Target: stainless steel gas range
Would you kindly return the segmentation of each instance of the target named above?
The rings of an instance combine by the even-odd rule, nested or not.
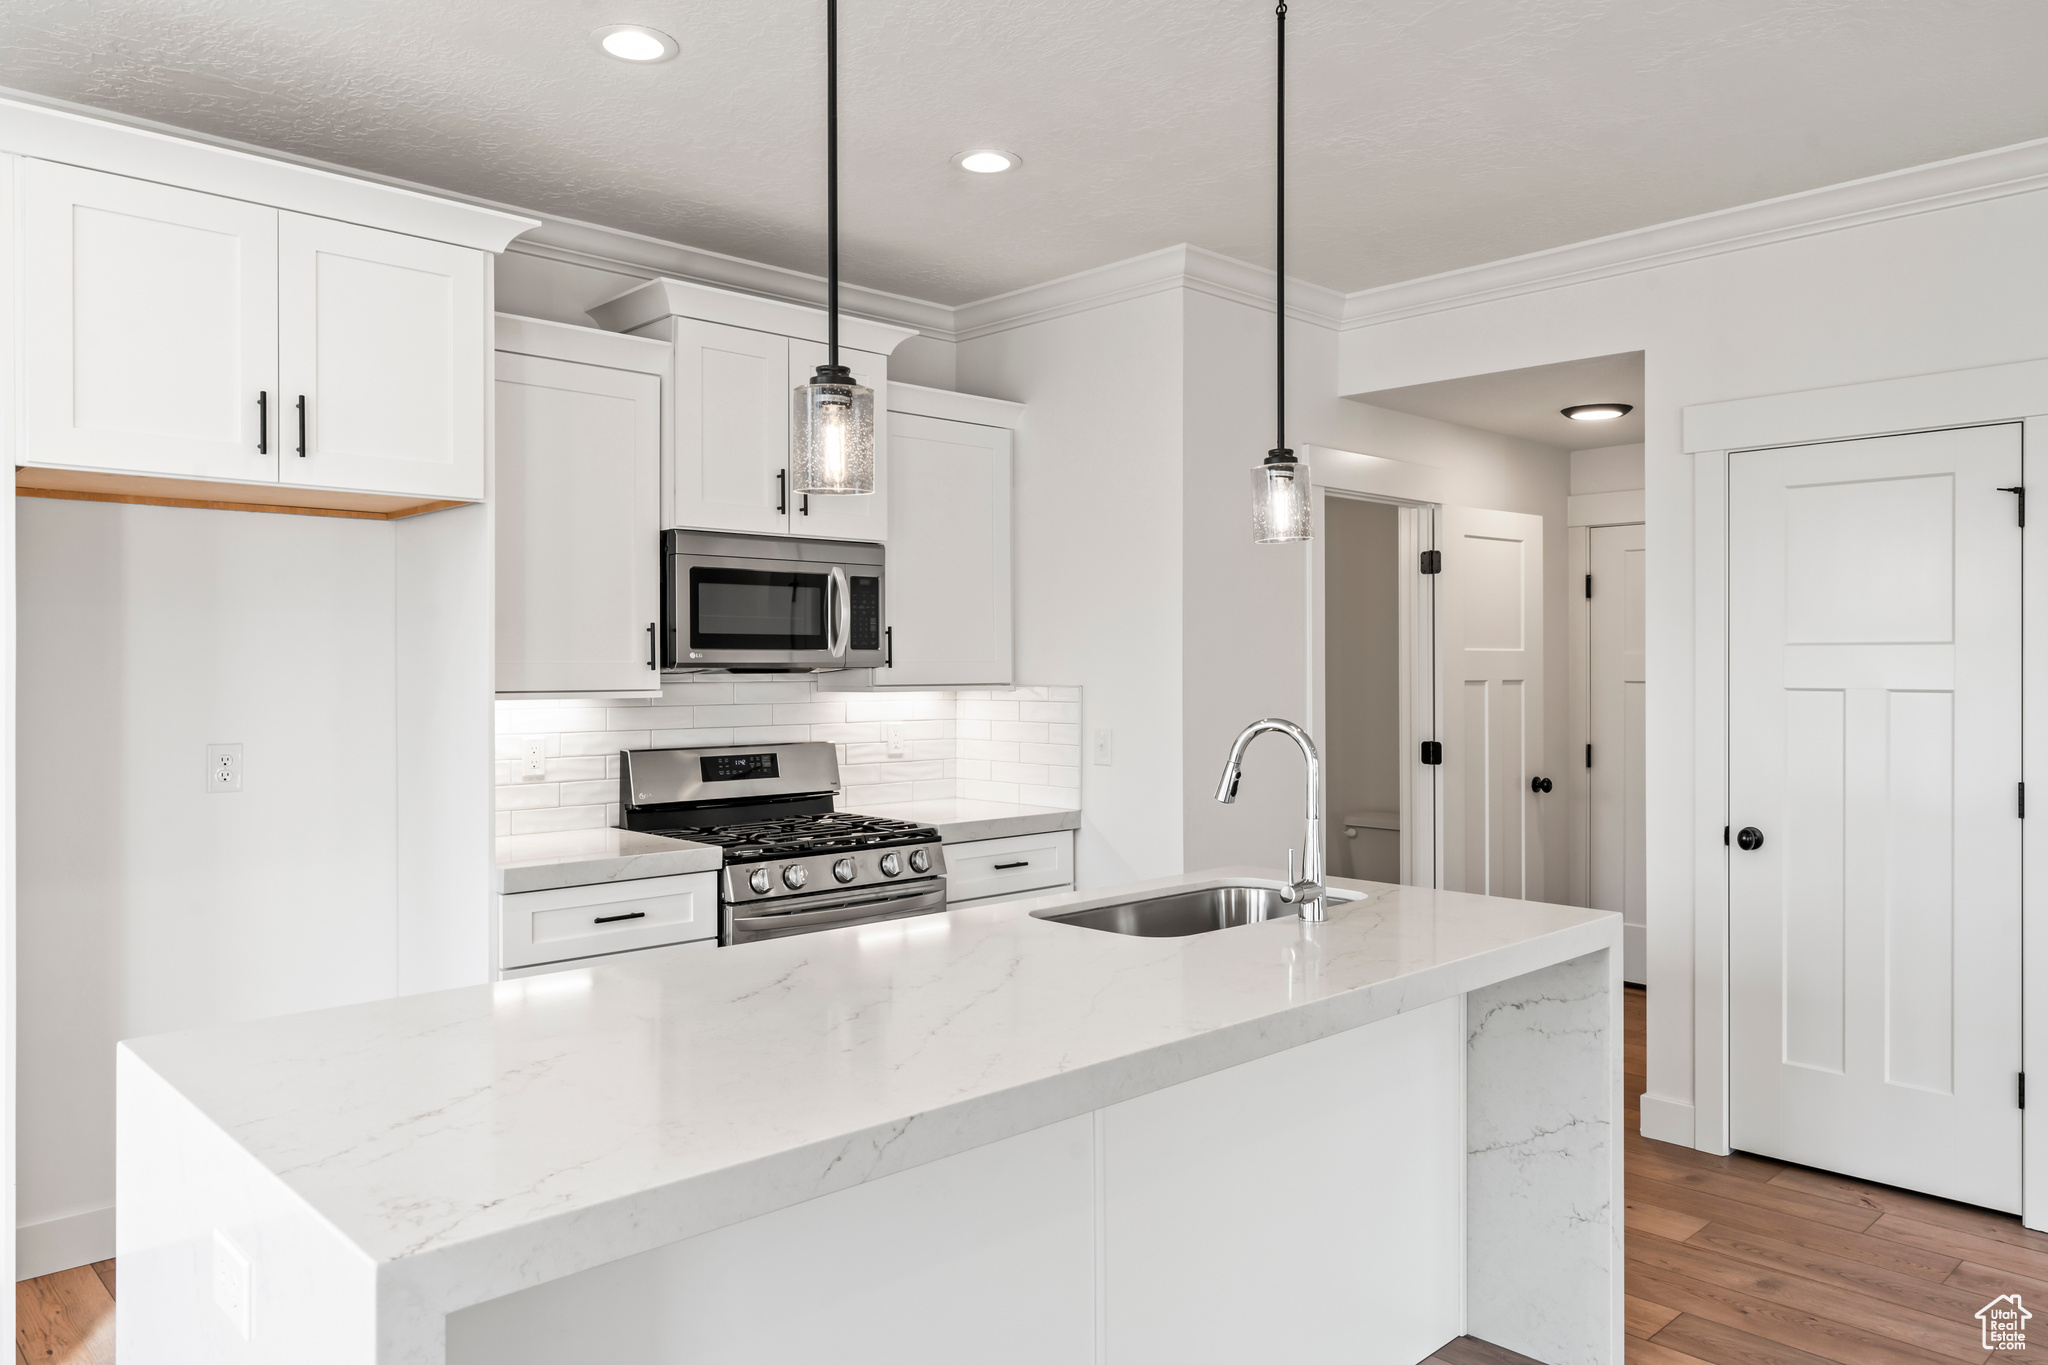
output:
[[[945,860],[938,831],[931,826],[834,810],[834,797],[840,790],[836,749],[827,742],[622,751],[620,769],[622,821],[624,828],[718,845],[724,857],[719,882],[720,943],[726,945],[943,911],[946,904]]]

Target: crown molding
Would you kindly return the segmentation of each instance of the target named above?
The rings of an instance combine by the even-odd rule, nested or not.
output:
[[[1341,326],[1345,330],[1460,308],[1924,213],[2048,189],[2048,139],[2041,139],[1837,184],[1485,264],[1352,293],[1344,297]]]

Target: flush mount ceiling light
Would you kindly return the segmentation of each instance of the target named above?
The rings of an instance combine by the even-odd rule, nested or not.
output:
[[[839,327],[837,101],[837,0],[826,0],[827,103],[828,356],[809,381],[794,390],[791,478],[796,492],[816,494],[873,494],[875,481],[873,390],[855,382],[849,368],[839,362]]]
[[[1021,157],[1011,152],[989,149],[975,149],[961,153],[953,158],[952,164],[961,169],[980,174],[995,174],[1011,170],[1021,164]]]
[[[639,25],[606,25],[592,31],[591,38],[600,49],[615,58],[639,64],[657,63],[672,59],[679,52],[679,43],[666,33]]]
[[[1276,445],[1251,472],[1254,493],[1253,526],[1255,543],[1266,544],[1306,541],[1312,539],[1310,471],[1285,444],[1284,276],[1284,168],[1285,20],[1288,8],[1284,1],[1276,6],[1277,58],[1276,101]]]
[[[1568,406],[1560,410],[1562,415],[1575,421],[1601,421],[1617,419],[1626,415],[1633,410],[1633,405],[1622,403],[1598,403]]]

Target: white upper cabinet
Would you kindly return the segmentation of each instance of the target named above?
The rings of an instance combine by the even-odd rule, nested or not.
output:
[[[889,435],[887,356],[841,347],[841,362],[850,369],[857,383],[874,390],[875,452],[875,491],[866,495],[794,495],[787,527],[792,534],[842,540],[883,541],[888,538],[889,485],[892,451]],[[789,342],[791,383],[784,407],[794,414],[794,386],[806,382],[829,355],[826,344],[794,339]]]
[[[892,666],[872,670],[874,686],[1008,686],[1013,678],[1011,587],[1011,433],[1008,429],[897,411],[891,415],[891,476],[886,621]]]
[[[130,470],[152,474],[270,482],[278,478],[277,211],[260,205],[29,158],[21,163],[23,430],[22,463]]]
[[[662,373],[668,366],[667,348],[654,342],[510,317],[499,319],[496,370],[496,517],[497,689],[500,693],[659,692],[660,676],[652,650],[660,614],[660,476]]]
[[[317,217],[284,212],[278,226],[278,312],[283,481],[290,484],[474,500],[484,496],[485,442],[484,378],[490,343],[485,256],[475,250]]]
[[[652,329],[646,335],[659,336],[666,330],[674,352],[674,438],[671,525],[742,532],[781,533],[788,524],[787,461],[791,413],[790,341],[783,336],[680,317],[671,319],[672,327]]]

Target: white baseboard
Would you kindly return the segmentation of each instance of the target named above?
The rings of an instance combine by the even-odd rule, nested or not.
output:
[[[1641,925],[1630,925],[1624,924],[1624,961],[1623,978],[1626,983],[1647,986],[1646,952],[1646,927]]]
[[[115,1255],[115,1209],[110,1206],[17,1228],[16,1279],[24,1280],[111,1258]]]
[[[1645,1093],[1640,1100],[1641,1133],[1644,1137],[1688,1147],[1694,1146],[1695,1130],[1695,1107],[1690,1103],[1660,1097]]]

